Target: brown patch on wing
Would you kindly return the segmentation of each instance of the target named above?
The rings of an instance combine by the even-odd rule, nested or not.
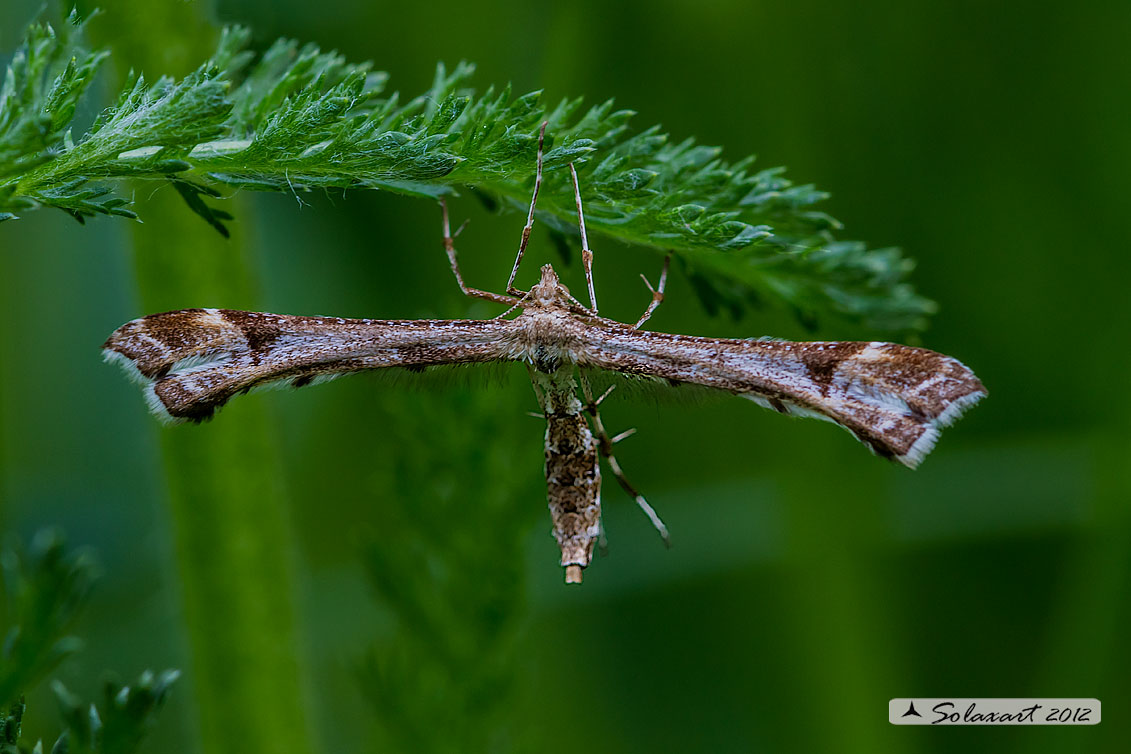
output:
[[[865,408],[859,408],[850,414],[838,416],[838,423],[847,429],[876,455],[889,460],[894,460],[905,456],[916,442],[929,427],[929,422],[924,422],[921,417],[906,416],[895,418],[889,413]],[[880,431],[876,428],[884,424],[886,428]]]
[[[264,351],[283,334],[279,324],[280,318],[276,315],[254,312],[220,309],[219,313],[223,318],[237,327],[243,335],[250,349],[254,352]]]
[[[182,359],[229,347],[235,334],[220,327],[207,310],[195,308],[154,314],[127,323],[114,332],[103,345],[104,349],[111,350],[131,360],[142,375],[150,379],[159,379],[167,374],[172,365]]]
[[[876,391],[895,396],[906,402],[909,410],[913,415],[930,420],[940,419],[955,402],[976,394],[987,394],[984,385],[969,369],[955,359],[929,350],[888,343],[874,344],[872,358],[858,362],[846,361],[841,371],[845,378]]]
[[[170,416],[178,420],[200,423],[212,418],[218,408],[228,401],[233,393],[214,393],[203,400],[196,391],[188,389],[183,384],[176,380],[165,379],[154,384],[154,394],[161,402]]]
[[[798,354],[813,380],[819,387],[822,393],[827,395],[835,375],[840,366],[869,345],[865,342],[836,342],[820,344],[824,347],[820,349],[815,348],[797,349]]]
[[[135,321],[131,324],[143,323],[145,328],[150,336],[172,349],[181,350],[194,345],[199,339],[196,322],[201,316],[205,314],[205,310],[200,308],[190,308],[151,315]]]

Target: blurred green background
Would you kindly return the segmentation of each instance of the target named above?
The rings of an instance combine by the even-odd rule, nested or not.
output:
[[[185,612],[184,552],[169,508],[171,476],[210,472],[163,463],[162,445],[207,444],[227,426],[263,421],[278,495],[255,503],[280,506],[281,582],[292,594],[293,674],[302,709],[288,751],[952,752],[1126,752],[1131,698],[1131,428],[1127,196],[1131,195],[1131,70],[1126,53],[1131,3],[757,2],[381,3],[218,0],[213,8],[177,3],[175,12],[252,25],[259,46],[285,35],[374,62],[406,96],[426,89],[437,61],[478,63],[477,87],[503,83],[635,108],[637,129],[658,122],[675,136],[724,146],[730,160],[750,153],[834,194],[824,208],[846,224],[846,237],[902,247],[918,262],[914,283],[942,306],[921,343],[970,364],[991,396],[948,432],[918,472],[883,463],[832,426],[785,419],[737,400],[609,399],[604,418],[611,429],[640,428],[617,452],[626,471],[665,518],[676,544],[669,552],[611,478],[604,496],[611,553],[593,564],[582,588],[565,588],[549,529],[535,401],[522,368],[412,385],[362,375],[299,393],[275,392],[238,399],[209,426],[162,429],[146,413],[137,389],[99,360],[98,346],[115,327],[150,310],[202,306],[379,318],[492,316],[496,310],[460,296],[442,253],[434,203],[386,194],[237,197],[237,240],[228,243],[150,183],[131,188],[145,227],[99,217],[84,227],[46,210],[0,226],[0,450],[0,527],[21,537],[52,524],[98,552],[106,574],[80,627],[88,649],[56,673],[71,688],[92,696],[105,668],[129,679],[148,666],[187,669],[147,750],[195,753],[211,739],[197,720],[213,690],[194,671],[190,647],[227,617]],[[1106,719],[1096,728],[895,728],[884,717],[891,696],[1100,697]],[[756,311],[740,321],[708,317],[678,273],[650,328],[704,335],[869,339],[877,334],[841,325],[809,334],[782,313]],[[488,212],[468,194],[451,202],[455,219],[472,218],[458,243],[469,285],[503,288],[523,219]],[[657,254],[594,239],[602,312],[631,320],[648,299],[637,273],[657,274]],[[93,41],[114,48],[116,71],[153,65],[149,4],[117,1],[92,28]],[[194,228],[205,274],[240,284],[141,290],[161,240]],[[38,3],[6,0],[0,49],[9,54]],[[184,74],[200,28],[187,24],[166,45],[165,73]],[[41,689],[29,711],[29,735],[52,736],[55,706]],[[562,265],[547,235],[536,228],[525,277],[547,260]],[[226,672],[246,675],[235,646]],[[580,290],[576,264],[564,277]]]

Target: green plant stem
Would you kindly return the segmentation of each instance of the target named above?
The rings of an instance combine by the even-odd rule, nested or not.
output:
[[[6,531],[5,523],[7,515],[7,507],[6,466],[7,460],[6,437],[5,429],[7,425],[4,419],[6,411],[6,395],[4,375],[0,370],[0,531]],[[0,344],[0,364],[5,363],[7,359],[4,348]]]
[[[308,752],[300,687],[292,570],[288,554],[294,551],[293,534],[269,418],[259,405],[250,405],[236,421],[161,429],[161,445],[167,476],[179,574],[192,656],[188,680],[194,685],[204,752]],[[143,311],[156,311],[191,302],[249,302],[250,272],[239,239],[222,244],[211,229],[185,213],[171,194],[162,198],[148,224],[135,226],[132,235]]]
[[[220,422],[204,427],[181,427],[162,430],[161,447],[167,475],[177,563],[191,654],[188,681],[193,689],[203,752],[271,752],[299,754],[310,751],[300,684],[299,652],[296,643],[295,592],[289,553],[296,551],[269,418],[259,406],[250,406],[239,421]],[[146,223],[133,226],[131,236],[143,312],[201,304],[253,306],[253,276],[245,242],[238,232],[230,242],[221,241],[212,229],[184,211],[173,191],[156,196]],[[116,63],[152,70],[180,69],[205,56],[214,42],[199,3],[138,3],[116,0],[107,3],[121,37],[135,42]],[[177,48],[166,47],[166,40],[179,40]],[[127,23],[137,27],[133,32],[119,28]]]

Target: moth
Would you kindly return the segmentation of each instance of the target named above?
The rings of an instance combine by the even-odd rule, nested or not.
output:
[[[441,201],[444,247],[459,288],[467,295],[510,307],[489,320],[379,320],[287,315],[218,309],[187,309],[150,315],[127,323],[111,334],[103,347],[106,360],[117,362],[144,387],[149,408],[158,418],[171,423],[205,421],[234,396],[268,385],[303,386],[364,370],[398,368],[416,371],[439,365],[518,362],[527,366],[546,423],[545,462],[549,506],[567,583],[579,583],[603,534],[601,527],[601,456],[605,457],[615,477],[667,540],[667,530],[653,509],[625,477],[611,450],[616,440],[606,433],[597,407],[609,392],[595,399],[587,376],[592,369],[678,384],[695,384],[737,395],[783,414],[816,418],[842,426],[876,454],[913,468],[932,450],[941,430],[987,393],[976,375],[956,359],[928,350],[883,342],[794,342],[760,339],[720,339],[641,330],[664,297],[668,259],[655,288],[644,278],[653,297],[640,319],[632,325],[599,316],[593,282],[592,265],[576,171],[571,163],[589,305],[581,304],[562,283],[549,263],[541,268],[540,280],[526,292],[513,287],[532,229],[542,174],[543,123],[533,195],[505,295],[467,287],[460,272],[446,204]]]

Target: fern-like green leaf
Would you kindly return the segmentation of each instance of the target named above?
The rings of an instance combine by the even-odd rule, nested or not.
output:
[[[74,695],[58,680],[52,685],[66,729],[52,749],[52,754],[132,754],[152,728],[172,685],[181,675],[175,670],[168,670],[156,675],[147,669],[132,686],[124,686],[108,681],[104,687],[104,696],[101,705],[86,704]]]
[[[132,77],[119,98],[81,139],[73,140],[65,129],[104,54],[81,51],[77,38],[82,25],[72,16],[65,36],[45,24],[32,26],[9,68],[0,105],[0,220],[37,206],[57,207],[80,219],[95,214],[135,216],[127,202],[109,192],[110,179],[137,178],[171,181],[193,210],[224,234],[227,215],[202,201],[224,187],[293,192],[317,189],[373,188],[433,198],[467,187],[503,206],[526,209],[532,187],[539,126],[548,121],[545,181],[537,214],[561,238],[577,235],[575,209],[567,164],[577,164],[590,233],[677,254],[710,304],[736,310],[753,300],[791,306],[804,321],[829,313],[886,329],[919,329],[934,306],[904,282],[911,265],[895,250],[870,251],[862,244],[836,241],[837,222],[814,207],[827,195],[811,186],[794,186],[775,168],[754,171],[752,157],[728,164],[717,148],[672,141],[655,126],[633,134],[628,125],[633,113],[607,102],[585,109],[578,98],[545,108],[539,91],[515,97],[508,88],[478,94],[466,87],[474,67],[462,62],[450,73],[440,64],[430,91],[408,101],[384,91],[387,76],[312,46],[281,39],[256,60],[244,50],[250,33],[239,26],[224,30],[215,55],[181,81]]]
[[[88,554],[67,552],[62,537],[54,531],[44,531],[36,536],[26,553],[13,546],[0,553],[5,601],[0,630],[0,704],[7,704],[40,681],[61,662],[81,647],[81,642],[67,632],[75,616],[86,602],[96,577],[96,568]]]

